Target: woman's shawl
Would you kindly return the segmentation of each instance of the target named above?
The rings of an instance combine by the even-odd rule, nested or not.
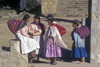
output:
[[[14,35],[16,32],[24,27],[26,27],[24,26],[28,24],[23,20],[19,20],[11,19],[7,22],[9,28]]]
[[[73,32],[74,40],[75,47],[84,47],[83,42],[82,44],[82,40],[79,35],[75,32]]]
[[[49,36],[50,36],[54,38],[54,44],[57,43],[55,44],[65,47],[63,48],[67,48],[66,44],[64,43],[58,30],[55,26],[50,26],[45,36],[45,42],[48,40]]]

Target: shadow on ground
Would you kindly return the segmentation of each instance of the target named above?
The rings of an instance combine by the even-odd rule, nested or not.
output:
[[[10,52],[10,47],[6,47],[4,46],[3,45],[2,50]]]
[[[71,50],[65,49],[66,48],[61,48],[62,56],[61,58],[58,58],[58,61],[62,61],[63,60],[65,62],[71,62],[72,58],[70,57],[71,55]]]

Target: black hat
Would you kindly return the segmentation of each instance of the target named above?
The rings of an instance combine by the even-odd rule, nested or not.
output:
[[[49,19],[54,19],[54,16],[52,14],[48,14],[46,18]]]

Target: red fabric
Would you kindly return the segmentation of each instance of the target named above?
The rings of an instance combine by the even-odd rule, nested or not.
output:
[[[52,26],[55,26],[58,30],[61,36],[62,36],[67,33],[66,29],[62,26],[58,24],[53,23]]]

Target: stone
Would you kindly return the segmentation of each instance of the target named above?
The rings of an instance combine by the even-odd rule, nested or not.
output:
[[[40,5],[41,5],[41,0],[27,0],[26,8],[31,9],[32,9]]]
[[[92,29],[91,30],[91,35],[96,35],[97,34],[97,30],[98,29],[94,28]]]
[[[88,0],[82,1],[84,0],[62,0],[64,1],[60,0],[42,0],[41,4],[42,10],[42,14],[45,15],[46,15],[50,13],[56,16],[62,17],[66,17],[70,16],[73,17],[71,16],[76,17],[88,17]],[[80,9],[81,8],[81,10],[77,10]]]
[[[92,8],[91,12],[92,10],[91,17],[91,47],[90,60],[91,63],[100,63],[100,21],[99,23],[100,19],[99,14],[100,14],[99,9],[100,11],[100,6],[99,8],[100,4],[99,2],[100,0],[92,0]]]
[[[98,6],[96,5],[92,5],[92,12],[94,12],[98,11]]]
[[[91,59],[92,57],[91,62],[92,63],[100,63],[100,53],[96,52],[92,53],[91,54]]]
[[[10,42],[10,49],[11,53],[12,53],[19,56],[20,57],[21,54],[21,58],[24,58],[26,62],[28,62],[28,58],[27,55],[22,55],[20,51],[21,47],[20,49],[20,41],[15,39],[11,39]],[[19,55],[19,54],[20,54],[20,55]]]
[[[97,44],[97,38],[95,37],[91,37],[91,44]]]
[[[91,22],[91,26],[96,26],[96,28],[99,24],[99,21],[95,20],[97,21],[93,20]]]
[[[97,5],[99,2],[99,0],[92,0],[92,4],[95,5]]]

